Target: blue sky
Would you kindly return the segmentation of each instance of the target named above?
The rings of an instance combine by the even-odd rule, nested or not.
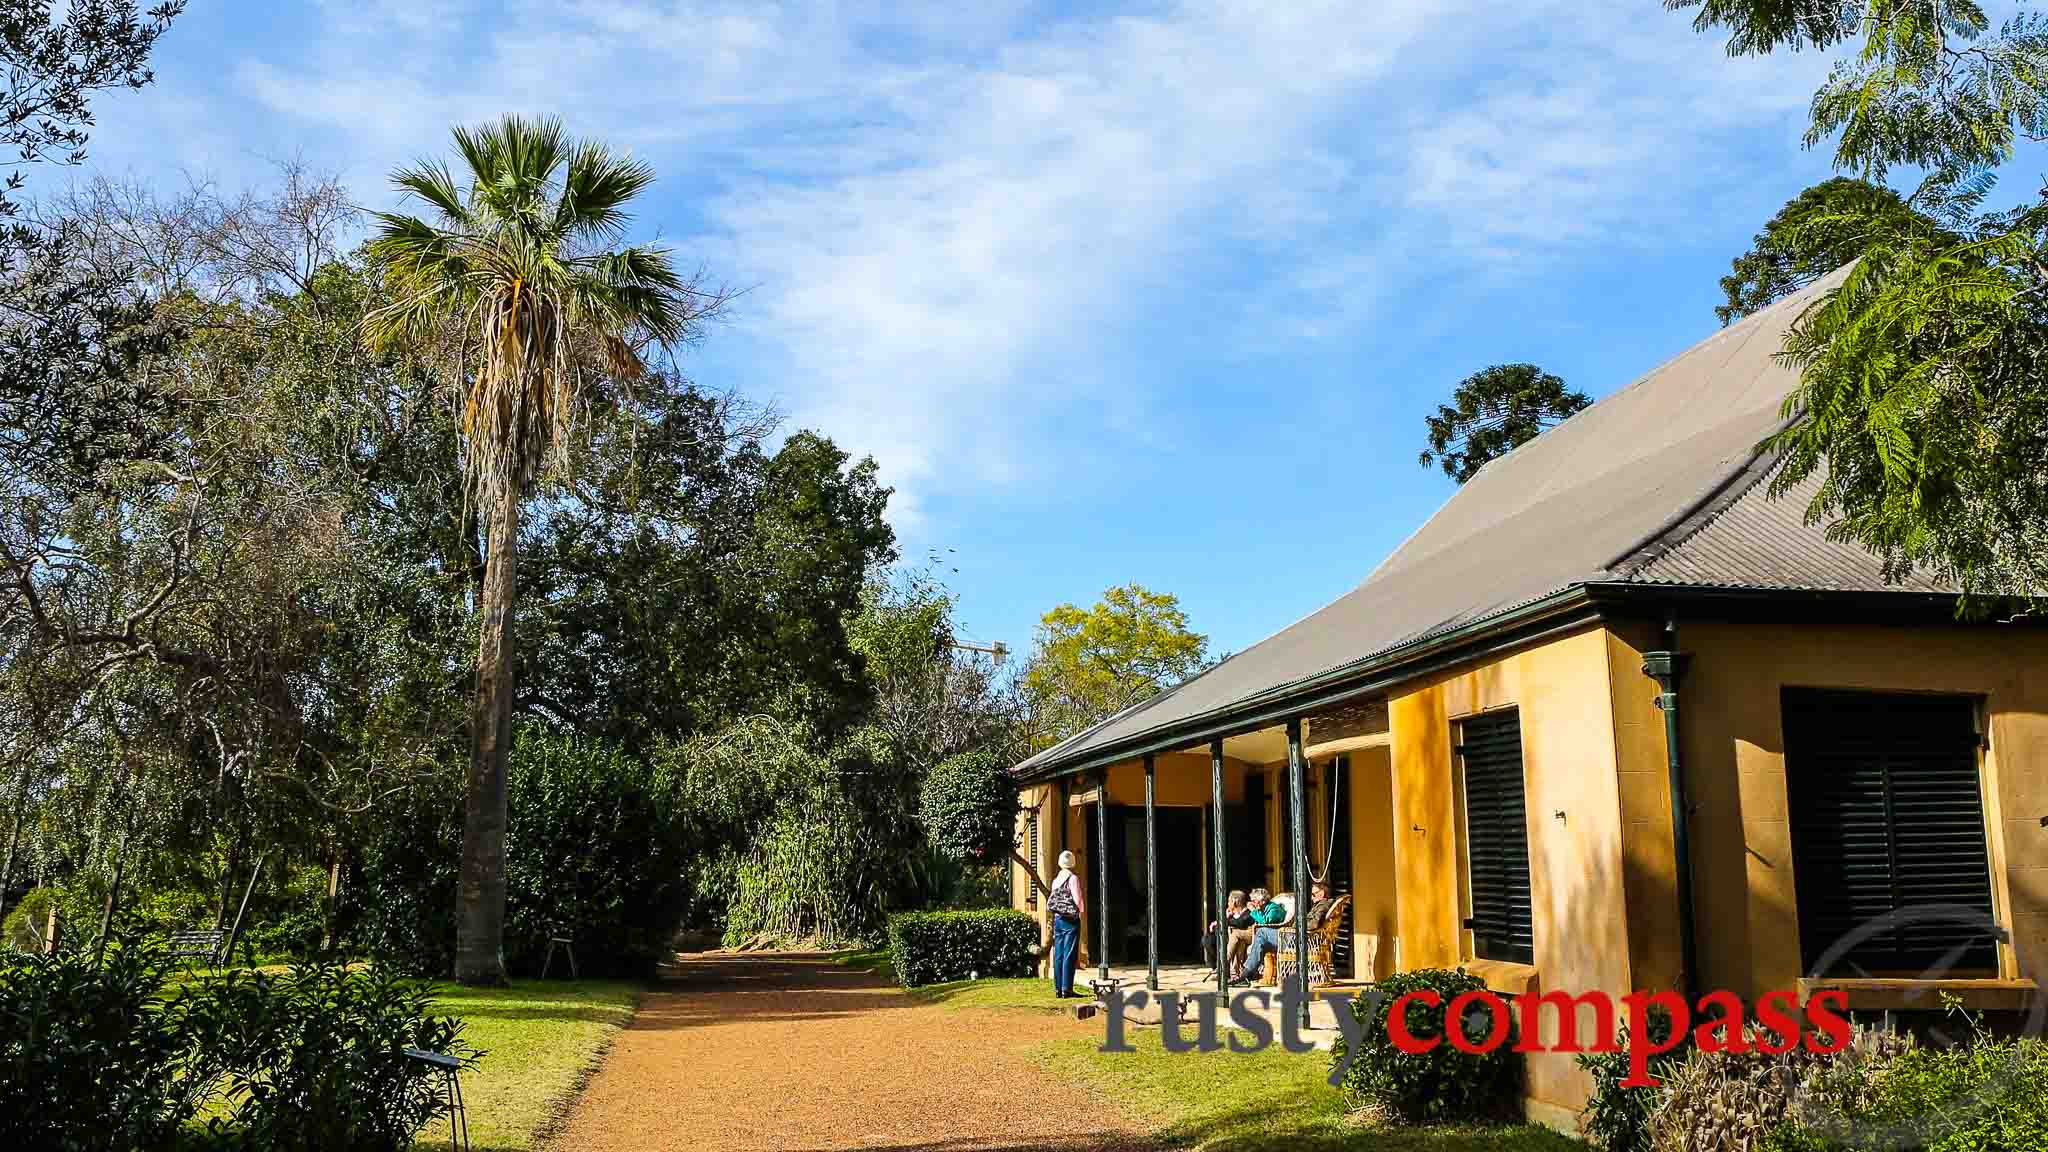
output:
[[[1352,588],[1450,493],[1449,482],[1416,464],[1424,417],[1464,375],[1495,362],[1532,360],[1598,398],[1713,331],[1718,278],[1765,218],[1827,168],[1798,142],[1824,61],[1810,54],[1735,61],[1655,0],[1383,0],[1373,3],[1153,3],[1118,9],[1035,3],[593,3],[492,5],[384,0],[305,5],[195,3],[159,47],[155,88],[101,101],[93,164],[114,173],[260,187],[286,157],[341,176],[361,203],[384,205],[395,164],[446,150],[446,127],[511,111],[556,115],[649,161],[661,173],[636,228],[748,294],[687,362],[699,383],[764,401],[881,464],[907,559],[940,553],[969,635],[1024,647],[1041,612],[1131,579],[1176,595],[1218,653],[1241,649]]]

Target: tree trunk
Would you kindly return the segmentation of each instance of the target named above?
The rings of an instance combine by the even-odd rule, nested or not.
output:
[[[21,835],[26,816],[26,796],[31,768],[30,762],[24,757],[11,807],[13,819],[8,839],[4,860],[0,865],[0,916],[4,916],[7,909],[8,896],[12,886]]]
[[[1049,897],[1050,893],[1049,882],[1041,878],[1033,868],[1031,864],[1024,856],[1021,850],[1013,846],[1012,853],[1012,859],[1022,867],[1025,873],[1039,892]]]
[[[212,927],[214,931],[223,931],[228,923],[228,907],[233,898],[233,882],[245,854],[250,833],[248,824],[244,823],[237,828],[234,838],[230,842],[220,881]]]
[[[516,592],[516,540],[519,511],[517,485],[506,483],[498,495],[487,546],[486,568],[480,603],[482,618],[477,670],[477,690],[473,719],[473,754],[466,787],[464,836],[457,915],[456,979],[465,984],[495,985],[506,982],[502,945],[505,899],[506,777],[511,742],[514,686],[512,617]]]
[[[224,967],[230,964],[236,944],[239,940],[245,922],[246,912],[256,885],[267,860],[268,850],[258,854],[232,924],[212,963],[219,967]]]
[[[321,947],[322,954],[330,953],[336,945],[336,924],[338,917],[340,880],[343,858],[341,843],[337,836],[333,846],[325,897],[323,933]]]
[[[127,856],[134,823],[133,814],[128,814],[124,821],[121,837],[118,847],[113,873],[104,905],[94,949],[94,959],[96,966],[103,956],[105,947],[110,934],[124,879]]]

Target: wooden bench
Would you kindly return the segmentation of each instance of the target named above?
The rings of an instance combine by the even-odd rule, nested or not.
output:
[[[220,962],[220,953],[224,944],[226,933],[217,929],[172,932],[168,935],[169,944],[168,955],[174,959],[203,959],[210,965],[217,966]]]

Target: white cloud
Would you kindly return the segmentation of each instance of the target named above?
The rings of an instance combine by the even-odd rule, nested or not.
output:
[[[1778,149],[1811,90],[1815,59],[1731,62],[1678,17],[1647,5],[1560,0],[1511,6],[1479,0],[1263,4],[1181,0],[1131,15],[1035,24],[1025,4],[934,4],[865,17],[819,3],[534,4],[487,16],[461,5],[332,4],[310,45],[252,45],[219,101],[245,100],[282,125],[323,134],[337,166],[361,187],[409,156],[441,148],[447,124],[508,111],[555,112],[651,158],[681,201],[663,233],[751,292],[718,355],[749,368],[740,388],[774,396],[795,418],[881,460],[907,526],[929,494],[1049,477],[1054,443],[1073,453],[1118,435],[1174,440],[1172,412],[1117,368],[1147,357],[1136,331],[1176,329],[1225,358],[1349,332],[1386,284],[1412,282],[1416,271],[1490,274],[1540,253],[1617,235],[1650,238],[1675,225],[1684,193],[1742,173],[1741,135],[1765,129]]]

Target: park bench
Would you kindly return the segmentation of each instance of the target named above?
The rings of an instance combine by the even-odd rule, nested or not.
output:
[[[173,932],[169,934],[168,955],[174,959],[203,959],[210,965],[217,965],[220,961],[220,953],[224,944],[226,933],[217,929]]]

